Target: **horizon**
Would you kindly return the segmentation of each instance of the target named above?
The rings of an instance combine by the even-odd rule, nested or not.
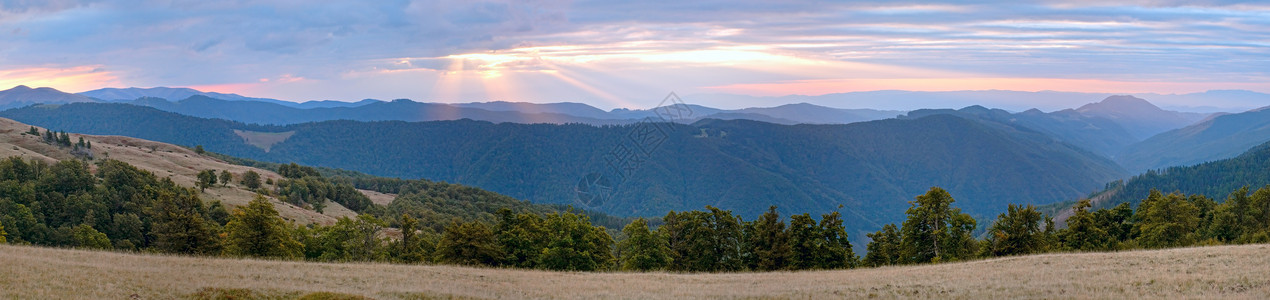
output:
[[[754,97],[807,97],[847,93],[901,90],[918,92],[1003,91],[1109,94],[1187,94],[1218,90],[1243,90],[1270,94],[1269,27],[1260,21],[1270,17],[1270,5],[1154,1],[1113,4],[1052,2],[967,4],[933,1],[905,3],[869,2],[836,3],[694,2],[611,3],[602,1],[558,3],[410,1],[389,3],[334,2],[317,5],[276,2],[241,4],[180,4],[70,1],[62,3],[0,3],[0,31],[9,46],[0,62],[0,85],[47,86],[72,93],[105,87],[168,86],[297,102],[313,100],[411,99],[418,102],[457,103],[500,101],[538,103],[578,102],[602,109],[646,107],[669,91],[685,95],[727,94]],[[751,107],[755,104],[699,103],[714,107]],[[1051,107],[1022,100],[1013,107]],[[1204,106],[1210,103],[1170,104],[1166,106]],[[770,102],[761,106],[776,106],[798,102]]]
[[[1039,91],[993,90],[914,91],[904,90],[879,90],[810,95],[756,96],[733,94],[711,94],[689,95],[684,97],[700,96],[749,97],[756,99],[771,99],[792,98],[796,100],[757,105],[717,106],[699,103],[685,103],[718,109],[733,110],[752,108],[768,108],[789,105],[806,104],[835,109],[869,109],[881,111],[911,111],[925,109],[960,109],[972,106],[980,106],[992,109],[1001,109],[1014,113],[1030,110],[1040,110],[1047,113],[1061,110],[1074,109],[1084,105],[1101,102],[1109,97],[1128,96],[1144,100],[1162,109],[1186,112],[1209,113],[1233,113],[1259,109],[1266,106],[1223,107],[1208,105],[1187,106],[1183,105],[1163,105],[1149,98],[1153,96],[1176,97],[1184,97],[1224,92],[1255,93],[1263,100],[1270,101],[1270,94],[1246,90],[1208,90],[1203,92],[1166,94],[1154,93],[1091,93],[1047,90]],[[866,95],[875,93],[917,93],[940,94],[975,93],[1028,93],[1052,97],[1064,94],[1076,94],[1094,97],[1099,97],[1086,102],[1074,101],[1074,106],[1043,109],[1039,107],[999,107],[987,102],[969,102],[939,106],[912,106],[908,108],[843,107],[820,103],[811,103],[808,98],[827,96],[841,96]],[[106,87],[77,92],[70,92],[53,87],[19,84],[1,92],[24,87],[31,89],[50,88],[63,93],[81,95],[98,91],[112,89],[116,90],[187,89],[206,94],[222,94],[247,98],[242,100],[262,99],[300,104],[311,102],[336,102],[355,103],[365,101],[389,102],[399,100],[406,100],[418,103],[448,104],[452,105],[486,103],[571,104],[581,104],[608,112],[620,110],[648,110],[656,107],[602,107],[583,102],[562,101],[558,102],[533,102],[509,100],[470,101],[462,102],[437,102],[406,98],[385,99],[367,98],[356,100],[313,99],[298,101],[195,89],[191,87],[169,86],[139,87]],[[105,101],[126,100],[128,99],[97,99]],[[175,103],[184,99],[164,99]],[[240,101],[232,99],[219,100]],[[214,95],[206,95],[215,99]]]

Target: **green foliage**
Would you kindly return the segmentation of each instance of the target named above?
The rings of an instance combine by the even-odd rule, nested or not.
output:
[[[7,236],[8,235],[4,228],[3,224],[0,224],[0,244],[7,243],[6,235]]]
[[[708,211],[669,212],[663,219],[664,224],[658,228],[659,234],[666,236],[670,253],[670,270],[700,272],[713,272],[741,270],[744,266],[742,255],[742,240],[741,220],[729,211],[707,206]]]
[[[197,175],[196,180],[196,184],[200,189],[200,191],[205,191],[206,187],[211,187],[215,185],[217,181],[217,176],[215,170],[201,170]]]
[[[233,175],[227,170],[222,170],[219,175],[219,181],[222,185],[223,186],[228,186],[228,184],[230,184],[233,179]]]
[[[436,253],[436,260],[443,263],[466,265],[480,265],[493,266],[503,260],[504,253],[498,244],[497,238],[489,226],[477,221],[460,223],[454,222],[447,226],[437,246]]]
[[[1021,255],[1044,252],[1050,250],[1050,243],[1053,228],[1052,221],[1048,218],[1043,218],[1042,214],[1030,205],[1025,206],[1009,205],[1006,213],[1000,214],[997,220],[988,231],[987,242],[989,254],[993,256],[1000,256]],[[1046,226],[1042,227],[1043,220]]]
[[[398,262],[411,263],[416,263],[430,260],[436,247],[435,234],[430,234],[432,231],[421,231],[417,220],[404,213],[399,220],[402,236],[393,248],[392,254]]]
[[[792,251],[790,245],[784,222],[780,218],[775,206],[771,206],[767,212],[761,215],[754,221],[746,223],[745,229],[746,245],[748,246],[747,267],[753,270],[761,270],[765,271],[782,270],[787,268]]]
[[[296,235],[304,246],[304,257],[310,260],[327,261],[370,261],[385,260],[388,249],[385,249],[385,242],[378,235],[379,231],[384,228],[385,224],[373,216],[363,214],[354,218],[342,217],[334,224],[330,226],[311,225],[297,229]]]
[[[108,250],[113,248],[108,237],[105,234],[98,231],[88,224],[81,224],[72,228],[72,236],[75,246],[83,248]]]
[[[309,205],[316,211],[321,212],[327,201],[338,203],[355,212],[363,212],[375,205],[366,196],[357,190],[351,185],[345,182],[336,182],[327,178],[312,176],[280,180],[276,185],[276,190],[280,200],[299,206]]]
[[[871,240],[867,247],[867,253],[864,259],[864,264],[875,267],[880,266],[895,265],[903,263],[901,251],[901,239],[898,228],[893,224],[886,224],[878,232],[866,234]]]
[[[301,166],[293,162],[289,164],[281,165],[278,168],[278,174],[286,178],[297,179],[307,177],[321,177],[321,174],[314,168],[306,166]]]
[[[819,226],[820,237],[819,244],[817,248],[817,268],[822,269],[834,269],[856,267],[858,258],[855,254],[846,232],[839,212],[833,212],[828,214],[822,215]]]
[[[240,176],[242,184],[248,188],[253,190],[259,188],[261,185],[260,177],[261,178],[260,174],[254,171],[250,170]]]
[[[547,216],[544,224],[547,234],[547,243],[539,259],[539,267],[552,270],[592,271],[609,268],[615,260],[612,251],[614,241],[602,227],[593,226],[586,216],[567,212],[558,212]]]
[[[300,257],[303,246],[291,236],[292,230],[290,224],[283,220],[270,202],[261,195],[257,195],[247,206],[235,209],[225,228],[227,234],[224,251],[227,255],[238,256],[289,258]]]
[[[1067,228],[1062,230],[1058,234],[1060,239],[1066,249],[1081,251],[1096,251],[1109,249],[1114,247],[1114,240],[1107,234],[1106,229],[1099,226],[1098,221],[1094,216],[1094,214],[1088,211],[1092,204],[1087,198],[1077,203],[1073,208],[1073,215],[1067,219]]]
[[[933,187],[925,194],[917,197],[907,212],[908,218],[901,228],[901,260],[907,263],[924,263],[956,260],[966,258],[974,253],[973,248],[975,244],[970,234],[975,225],[975,220],[968,215],[961,213],[959,209],[950,206],[955,201],[948,192],[938,187]]]
[[[820,246],[820,234],[815,221],[811,218],[809,214],[804,214],[792,216],[788,233],[790,249],[793,254],[790,258],[790,267],[794,269],[812,269],[817,267],[817,257]]]
[[[627,225],[622,232],[626,238],[618,243],[618,251],[621,255],[618,262],[621,270],[634,271],[642,271],[661,270],[670,264],[669,251],[665,238],[661,235],[649,229],[647,220],[640,218]]]
[[[1138,218],[1137,226],[1140,233],[1138,239],[1139,245],[1148,248],[1160,248],[1184,246],[1195,242],[1194,234],[1199,225],[1200,218],[1198,209],[1180,194],[1173,193],[1166,196],[1158,191],[1153,190],[1148,197],[1142,201],[1136,214]]]
[[[543,254],[543,250],[547,245],[549,232],[545,226],[543,218],[536,214],[529,214],[525,213],[517,214],[508,209],[498,210],[499,220],[495,228],[498,242],[505,254],[502,265],[526,268],[532,268],[540,262],[539,257]]]
[[[152,229],[152,233],[155,238],[154,247],[161,251],[173,253],[196,254],[214,254],[219,253],[218,226],[210,222],[203,203],[192,190],[177,193],[161,192],[154,208],[154,223]]]

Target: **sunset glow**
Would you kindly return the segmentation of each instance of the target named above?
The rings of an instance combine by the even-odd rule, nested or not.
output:
[[[6,47],[0,50],[0,85],[49,86],[73,92],[109,86],[176,86],[297,101],[327,99],[346,100],[407,98],[432,102],[513,101],[540,102],[577,101],[605,108],[645,106],[646,99],[672,90],[684,95],[725,93],[758,96],[810,95],[877,90],[940,91],[975,90],[1061,91],[1111,93],[1189,93],[1231,88],[1270,93],[1270,24],[1270,5],[1197,5],[1167,2],[1108,6],[1087,2],[961,4],[934,1],[901,4],[796,2],[779,4],[746,1],[684,5],[669,3],[525,3],[516,1],[407,3],[348,3],[344,5],[318,5],[302,10],[287,3],[225,4],[209,10],[157,5],[151,20],[130,15],[131,6],[111,3],[0,6],[0,31]],[[111,30],[87,22],[115,23]],[[252,17],[233,12],[263,10]]]

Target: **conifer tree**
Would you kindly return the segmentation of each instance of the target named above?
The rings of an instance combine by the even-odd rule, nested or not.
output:
[[[881,266],[901,264],[900,255],[900,243],[901,239],[897,227],[893,224],[887,224],[880,230],[874,233],[866,234],[871,240],[867,247],[867,252],[863,262],[867,265],[876,267]]]
[[[858,258],[854,252],[842,221],[840,213],[835,211],[831,213],[822,215],[819,228],[821,248],[818,252],[817,267],[821,269],[829,269],[850,268],[856,265]]]
[[[747,264],[750,269],[767,271],[787,269],[791,253],[790,247],[784,221],[780,219],[779,214],[776,210],[776,206],[770,206],[768,212],[761,215],[754,221],[747,223],[747,243],[749,255]]]

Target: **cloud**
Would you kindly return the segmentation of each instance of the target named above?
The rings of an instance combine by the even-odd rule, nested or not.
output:
[[[140,0],[132,1],[0,1],[0,70],[105,66],[116,83],[143,86],[250,86],[256,92],[297,100],[339,93],[353,100],[364,98],[343,91],[396,90],[396,97],[433,97],[450,82],[464,92],[440,93],[478,99],[496,84],[518,87],[526,98],[557,99],[579,97],[612,103],[669,90],[708,92],[724,87],[764,87],[763,93],[806,93],[813,83],[871,79],[879,86],[909,83],[915,91],[940,87],[956,79],[991,78],[1053,79],[1073,89],[1159,87],[1167,85],[1129,85],[1133,82],[1172,82],[1198,89],[1206,85],[1260,87],[1270,73],[1270,5],[1236,1],[1133,1],[1110,4],[1103,1],[693,1],[671,0],[629,1],[498,1],[395,0],[373,1],[224,1]],[[1023,81],[997,80],[997,88],[1024,87]],[[415,85],[407,88],[386,88],[385,82]],[[284,75],[305,80],[294,82],[280,80]]]

